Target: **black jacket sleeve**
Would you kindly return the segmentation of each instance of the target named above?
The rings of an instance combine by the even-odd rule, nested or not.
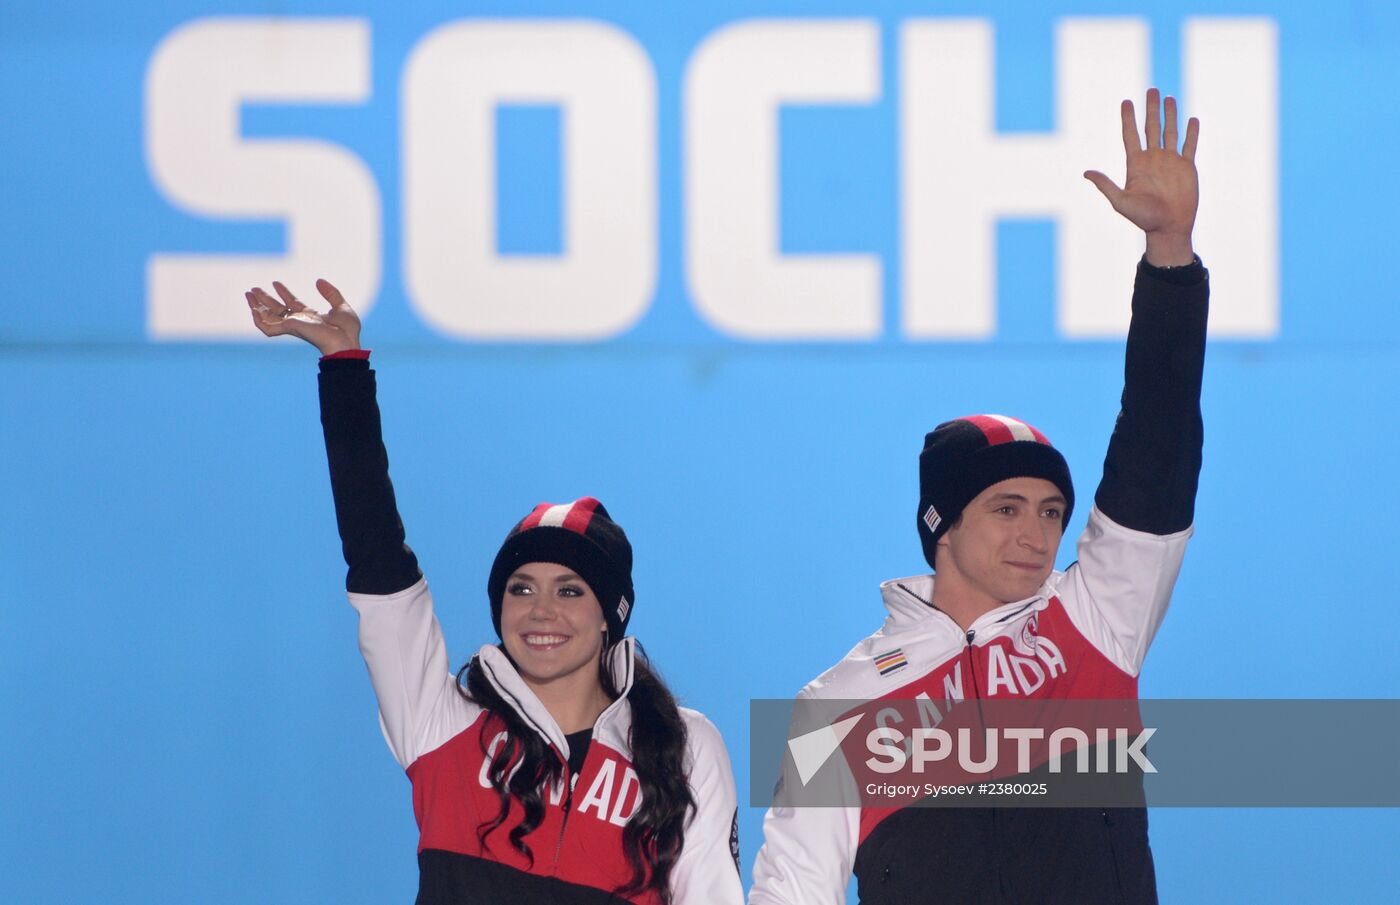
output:
[[[1192,524],[1203,440],[1200,400],[1204,359],[1209,287],[1207,273],[1199,259],[1184,268],[1156,268],[1142,261],[1137,271],[1127,345],[1121,408],[1110,442],[1096,499],[1097,507],[1115,523],[1131,529],[1162,535],[1183,531]]]
[[[375,377],[366,360],[331,359],[322,361],[319,382],[321,415],[339,532],[348,568],[346,586],[349,592],[380,595],[395,593],[414,585],[422,576],[415,556],[407,544],[389,476],[387,453],[382,438]]]

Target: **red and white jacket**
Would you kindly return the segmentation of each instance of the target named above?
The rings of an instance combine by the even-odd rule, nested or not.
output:
[[[539,826],[524,839],[534,855],[531,861],[511,846],[507,834],[524,816],[519,803],[512,800],[508,820],[481,842],[477,829],[496,817],[500,802],[487,777],[488,756],[504,739],[502,722],[458,693],[425,579],[387,596],[352,593],[348,597],[360,616],[359,641],[378,700],[381,725],[390,748],[412,782],[424,892],[460,889],[460,897],[440,892],[443,901],[490,902],[619,902],[610,893],[628,882],[632,873],[622,853],[622,830],[640,803],[639,786],[630,758],[631,711],[627,701],[633,675],[635,641],[629,637],[613,647],[610,666],[621,696],[598,717],[582,770],[544,795],[545,815]],[[697,809],[686,827],[684,849],[670,876],[676,905],[719,905],[742,902],[743,895],[731,842],[736,816],[736,793],[726,748],[714,725],[698,712],[681,707],[688,734],[685,768]],[[570,752],[563,732],[496,645],[485,645],[478,654],[486,676],[500,694],[567,761]],[[629,900],[647,904],[658,900],[650,895]]]
[[[524,839],[534,859],[519,854],[507,837],[523,816],[515,801],[505,823],[482,842],[477,830],[497,817],[500,800],[484,775],[483,735],[489,748],[499,732],[499,719],[459,695],[428,586],[406,541],[389,475],[376,396],[376,378],[363,351],[323,358],[319,380],[321,413],[339,532],[347,565],[347,595],[360,616],[359,640],[378,699],[382,729],[391,749],[412,782],[415,813],[419,827],[420,905],[565,905],[621,902],[612,891],[628,883],[631,875],[621,849],[622,830],[638,805],[638,785],[630,753],[631,708],[628,703],[636,654],[633,638],[614,645],[610,667],[621,696],[599,716],[580,772],[544,798],[546,810],[542,823]],[[735,905],[744,899],[737,867],[736,792],[727,752],[715,727],[699,713],[681,708],[689,738],[683,766],[697,807],[685,827],[684,848],[669,878],[675,905]],[[568,739],[498,648],[489,644],[479,652],[489,682],[568,764]],[[639,896],[631,901],[651,905],[656,896]]]
[[[1138,268],[1126,351],[1122,403],[1075,565],[1052,575],[1033,598],[997,607],[964,629],[932,605],[935,575],[887,581],[880,588],[888,614],[882,628],[803,689],[798,698],[841,701],[922,700],[932,704],[961,700],[1024,699],[1047,711],[1068,710],[1067,700],[1137,700],[1139,669],[1165,613],[1192,526],[1203,439],[1200,405],[1209,289],[1206,271],[1198,259],[1189,267],[1156,268],[1143,261]],[[1144,807],[851,807],[773,807],[765,818],[765,841],[756,863],[749,905],[842,905],[851,875],[856,875],[862,905],[975,905],[1156,903],[1156,886]]]
[[[929,698],[934,705],[977,698],[1136,699],[1139,669],[1164,615],[1191,530],[1161,536],[1123,528],[1094,507],[1078,544],[1079,560],[1064,572],[1054,572],[1036,596],[983,613],[965,632],[948,615],[930,605],[935,577],[927,574],[887,581],[879,587],[888,613],[883,626],[802,690],[798,699],[868,700]],[[764,844],[756,863],[750,905],[841,905],[859,854],[885,821],[902,811],[882,808],[774,808],[765,817]],[[916,817],[950,826],[973,813],[943,809],[921,809]],[[946,888],[931,890],[928,902],[967,902]],[[881,672],[894,650],[900,652],[907,665]],[[879,865],[868,882],[889,880],[888,865]],[[866,877],[862,876],[862,902],[879,900],[866,892]],[[1045,810],[1042,815],[1053,820],[1057,811]],[[926,837],[921,844],[932,848],[934,840]]]

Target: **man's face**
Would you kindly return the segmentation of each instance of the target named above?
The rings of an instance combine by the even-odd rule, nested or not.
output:
[[[1064,527],[1065,498],[1054,484],[1042,478],[1019,477],[1001,481],[987,488],[967,505],[958,521],[938,540],[936,580],[940,594],[955,594],[980,612],[1033,596],[1051,573]]]

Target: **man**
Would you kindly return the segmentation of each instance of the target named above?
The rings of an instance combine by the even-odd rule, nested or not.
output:
[[[802,690],[800,700],[872,700],[1027,699],[1136,699],[1138,671],[1167,606],[1192,524],[1202,438],[1199,402],[1206,327],[1207,275],[1190,243],[1199,192],[1194,161],[1199,125],[1190,119],[1179,153],[1176,104],[1153,89],[1146,97],[1146,147],[1139,141],[1131,101],[1120,110],[1128,173],[1122,189],[1098,171],[1085,173],[1118,212],[1145,232],[1147,250],[1137,272],[1121,409],[1075,564],[1063,573],[1052,570],[1063,529],[1076,503],[1067,463],[1044,435],[1018,419],[978,415],[942,423],[928,435],[920,460],[919,536],[932,574],[888,581],[880,588],[889,614],[882,629]],[[854,872],[862,903],[1044,903],[1156,902],[1155,881],[1143,808],[773,807],[765,819],[765,843],[756,863],[749,905],[839,905]]]

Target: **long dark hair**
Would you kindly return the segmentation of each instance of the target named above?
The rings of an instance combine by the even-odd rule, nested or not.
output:
[[[684,762],[688,733],[674,698],[637,643],[632,684],[626,696],[631,710],[631,760],[639,782],[641,802],[623,830],[623,853],[633,874],[627,883],[613,891],[624,898],[652,891],[667,905],[672,901],[669,878],[683,847],[685,824],[696,805],[687,780]],[[477,826],[478,841],[486,848],[486,838],[506,822],[512,797],[521,803],[524,819],[507,834],[512,847],[533,862],[533,852],[524,839],[544,820],[544,791],[563,781],[565,765],[545,740],[493,686],[477,656],[472,658],[457,674],[457,692],[488,711],[491,719],[499,720],[508,736],[493,754],[487,749],[494,732],[481,734],[482,754],[491,756],[487,775],[501,805],[496,817]],[[614,646],[605,646],[598,665],[600,685],[612,701],[620,696],[608,665]]]

